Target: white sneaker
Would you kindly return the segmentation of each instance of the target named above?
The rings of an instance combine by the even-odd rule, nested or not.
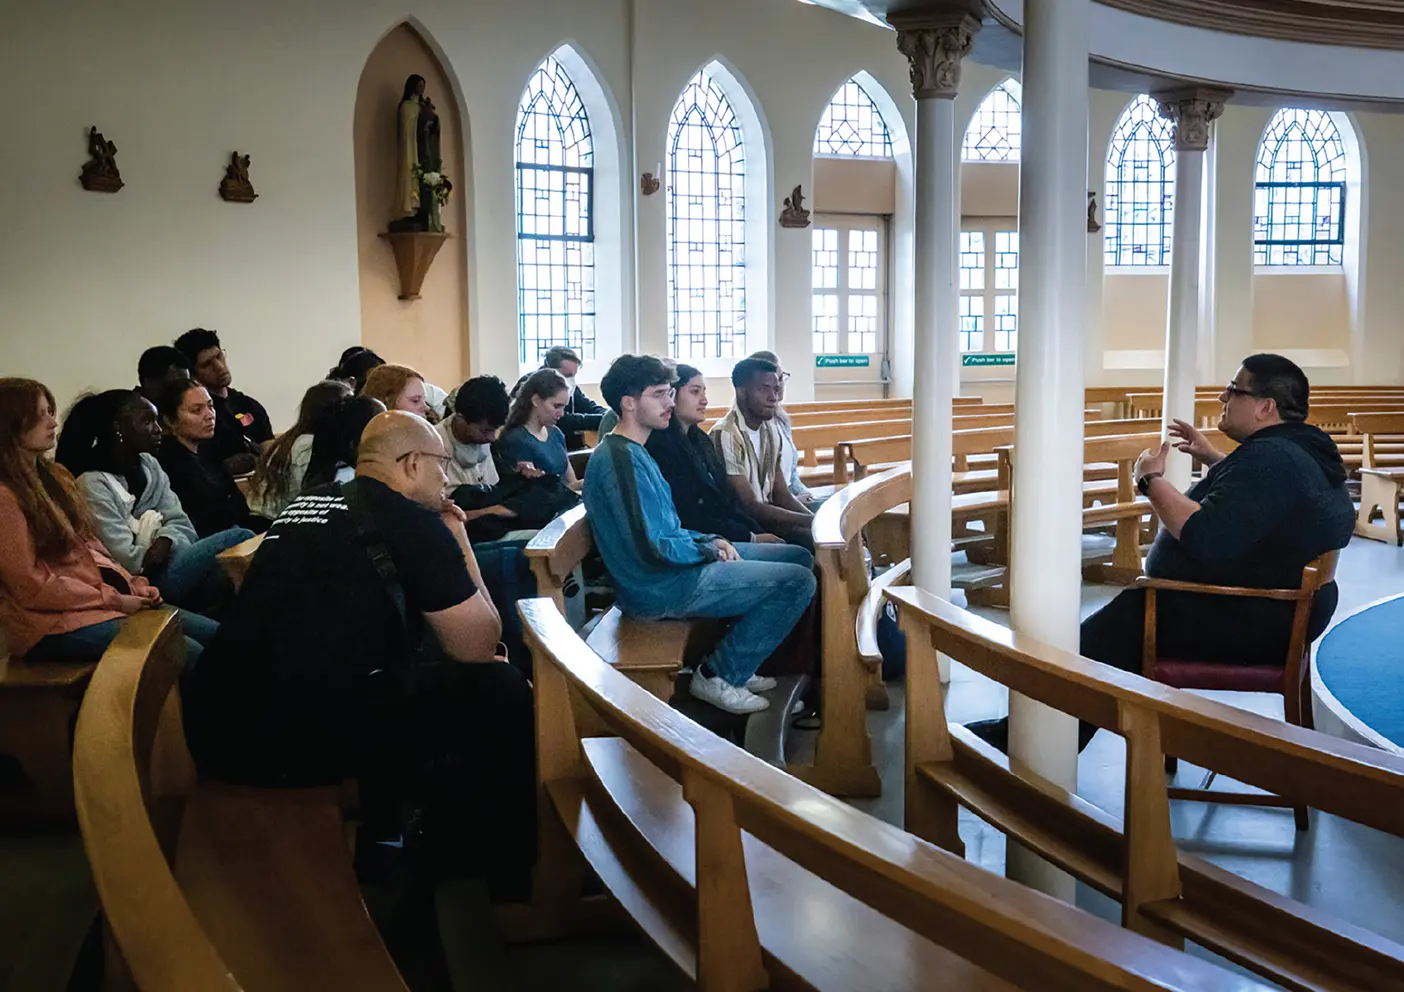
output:
[[[690,691],[691,695],[724,711],[735,714],[749,714],[767,709],[770,704],[768,700],[751,692],[743,687],[733,686],[720,677],[709,678],[695,671],[690,682]]]
[[[758,675],[753,675],[746,683],[745,688],[752,693],[757,693],[772,691],[778,684],[775,678]]]

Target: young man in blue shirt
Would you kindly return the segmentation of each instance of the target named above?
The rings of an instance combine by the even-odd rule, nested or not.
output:
[[[778,544],[732,544],[717,535],[689,531],[680,525],[669,486],[645,445],[652,431],[667,429],[675,400],[671,372],[657,357],[625,355],[613,364],[600,385],[606,400],[621,420],[612,433],[601,439],[587,466],[584,496],[595,543],[615,583],[619,608],[628,616],[644,619],[724,618],[736,621],[691,678],[691,695],[731,713],[746,714],[766,709],[769,701],[757,694],[774,687],[774,680],[755,674],[761,663],[783,642],[810,604],[816,589],[812,556],[802,548]]]

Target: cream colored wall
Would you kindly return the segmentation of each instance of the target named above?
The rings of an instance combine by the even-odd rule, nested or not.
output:
[[[891,161],[866,159],[830,158],[824,157],[814,160],[813,209],[814,213],[840,213],[890,215],[895,212],[898,179],[896,167]]]
[[[467,248],[464,204],[463,132],[450,81],[420,36],[406,24],[391,31],[371,53],[359,82],[353,127],[361,320],[360,340],[383,357],[412,367],[446,390],[452,390],[467,377]],[[434,102],[440,118],[444,174],[454,183],[456,192],[443,212],[445,230],[450,234],[425,278],[418,300],[400,300],[399,278],[392,250],[381,236],[393,218],[397,151],[394,125],[406,78],[415,73],[426,77],[426,93]]]

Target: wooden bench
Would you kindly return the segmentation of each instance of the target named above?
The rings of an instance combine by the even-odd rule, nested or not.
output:
[[[1177,948],[1187,938],[1287,988],[1380,991],[1404,989],[1404,947],[1325,912],[1281,896],[1176,847],[1172,834],[1164,764],[1168,754],[1307,805],[1398,835],[1404,835],[1404,758],[1269,719],[1061,651],[975,616],[919,589],[891,589],[907,639],[906,828],[958,852],[957,809],[963,805],[1039,855],[1121,904],[1123,925]],[[939,651],[1020,693],[1122,736],[1127,744],[1125,805],[1120,818],[1012,764],[963,727],[947,724],[937,661]]]
[[[236,591],[241,588],[243,581],[252,565],[254,556],[264,539],[265,535],[259,534],[218,554],[217,558],[221,566],[230,578]]]
[[[73,777],[71,767],[71,739],[73,723],[81,701],[96,666],[92,663],[28,662],[21,657],[0,657],[0,762],[7,756],[15,763],[19,777],[14,789],[0,792],[0,829],[71,825],[74,817]]]
[[[1362,468],[1360,505],[1354,532],[1357,536],[1388,542],[1392,540],[1397,546],[1404,546],[1404,531],[1401,527],[1400,503],[1404,498],[1404,467],[1386,468]],[[1373,521],[1376,509],[1381,513],[1382,525],[1376,525]]]
[[[815,790],[718,738],[623,678],[583,644],[548,599],[518,604],[534,657],[541,855],[534,879],[532,911],[542,938],[566,932],[587,906],[580,889],[587,865],[643,932],[701,989],[745,992],[767,988],[892,992],[921,989],[1192,989],[1198,992],[1261,987],[978,868]],[[581,737],[573,714],[587,709],[610,736]]]
[[[361,900],[342,823],[338,789],[242,789],[197,780],[184,742],[176,684],[184,654],[179,622],[171,611],[145,611],[129,619],[97,668],[79,716],[73,770],[82,838],[112,941],[108,944],[107,987],[127,987],[117,982],[126,968],[134,987],[143,990],[297,992],[319,989],[408,992]]]
[[[586,639],[591,649],[634,681],[665,701],[671,698],[677,674],[686,665],[696,664],[717,640],[716,623],[703,620],[646,621],[627,618],[614,605],[600,617]],[[565,614],[565,589],[583,560],[593,551],[593,540],[583,504],[577,505],[540,530],[524,549],[537,583],[538,594],[551,599]]]

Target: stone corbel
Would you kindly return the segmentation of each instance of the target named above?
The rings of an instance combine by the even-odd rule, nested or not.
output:
[[[1177,152],[1207,150],[1210,123],[1222,115],[1226,102],[1232,95],[1232,91],[1199,87],[1158,91],[1152,94],[1158,105],[1160,116],[1174,123],[1174,139]]]

